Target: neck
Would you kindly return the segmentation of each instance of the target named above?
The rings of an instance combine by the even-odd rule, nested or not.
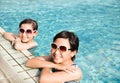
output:
[[[62,63],[61,64],[65,65],[69,65],[69,66],[75,63],[71,60],[70,60]]]

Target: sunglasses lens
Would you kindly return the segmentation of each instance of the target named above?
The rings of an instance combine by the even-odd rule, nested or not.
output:
[[[25,31],[29,34],[31,34],[33,32],[30,30]]]
[[[68,49],[64,46],[61,46],[59,47],[60,51],[64,52]],[[57,49],[57,45],[55,44],[51,44],[52,49]]]
[[[22,29],[18,30],[22,33],[26,32],[27,34],[31,34],[32,32],[33,31],[29,29],[25,31],[24,29]]]
[[[64,46],[60,46],[60,50],[64,52],[68,49]]]
[[[53,44],[51,44],[51,47],[54,49],[58,48],[57,47],[57,45]]]
[[[24,33],[24,29],[22,29],[18,30],[22,33]]]

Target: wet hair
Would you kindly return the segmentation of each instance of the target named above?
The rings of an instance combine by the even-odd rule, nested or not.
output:
[[[75,49],[77,53],[78,51],[79,43],[79,39],[76,34],[72,33],[74,32],[64,31],[62,31],[55,35],[54,39],[53,37],[53,42],[58,38],[64,38],[69,40],[70,45],[71,49],[70,47],[71,51],[75,51]],[[73,56],[72,59],[73,61],[75,58],[75,56]]]
[[[24,19],[24,20],[20,22],[19,27],[20,28],[22,24],[32,24],[33,28],[33,30],[38,30],[38,24],[35,20],[31,19],[27,18],[29,19]]]

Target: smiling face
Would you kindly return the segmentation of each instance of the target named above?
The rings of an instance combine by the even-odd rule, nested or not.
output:
[[[72,62],[71,58],[75,55],[76,52],[73,51],[73,53],[71,50],[67,50],[71,48],[70,45],[69,41],[67,40],[69,39],[62,38],[58,38],[52,43],[58,46],[57,47],[56,49],[52,47],[51,48],[51,54],[54,62],[56,63],[60,63],[64,64],[71,63]],[[64,46],[66,47],[66,51],[64,51],[59,47]]]
[[[25,43],[32,42],[35,35],[36,35],[37,31],[35,30],[33,30],[33,28],[32,24],[22,24],[19,31],[19,36],[21,40],[21,42]]]

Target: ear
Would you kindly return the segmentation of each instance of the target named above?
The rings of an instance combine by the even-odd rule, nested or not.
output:
[[[77,50],[73,51],[72,52],[71,57],[75,56],[77,52],[75,51]]]
[[[38,35],[38,31],[36,30],[34,33],[34,37]]]

